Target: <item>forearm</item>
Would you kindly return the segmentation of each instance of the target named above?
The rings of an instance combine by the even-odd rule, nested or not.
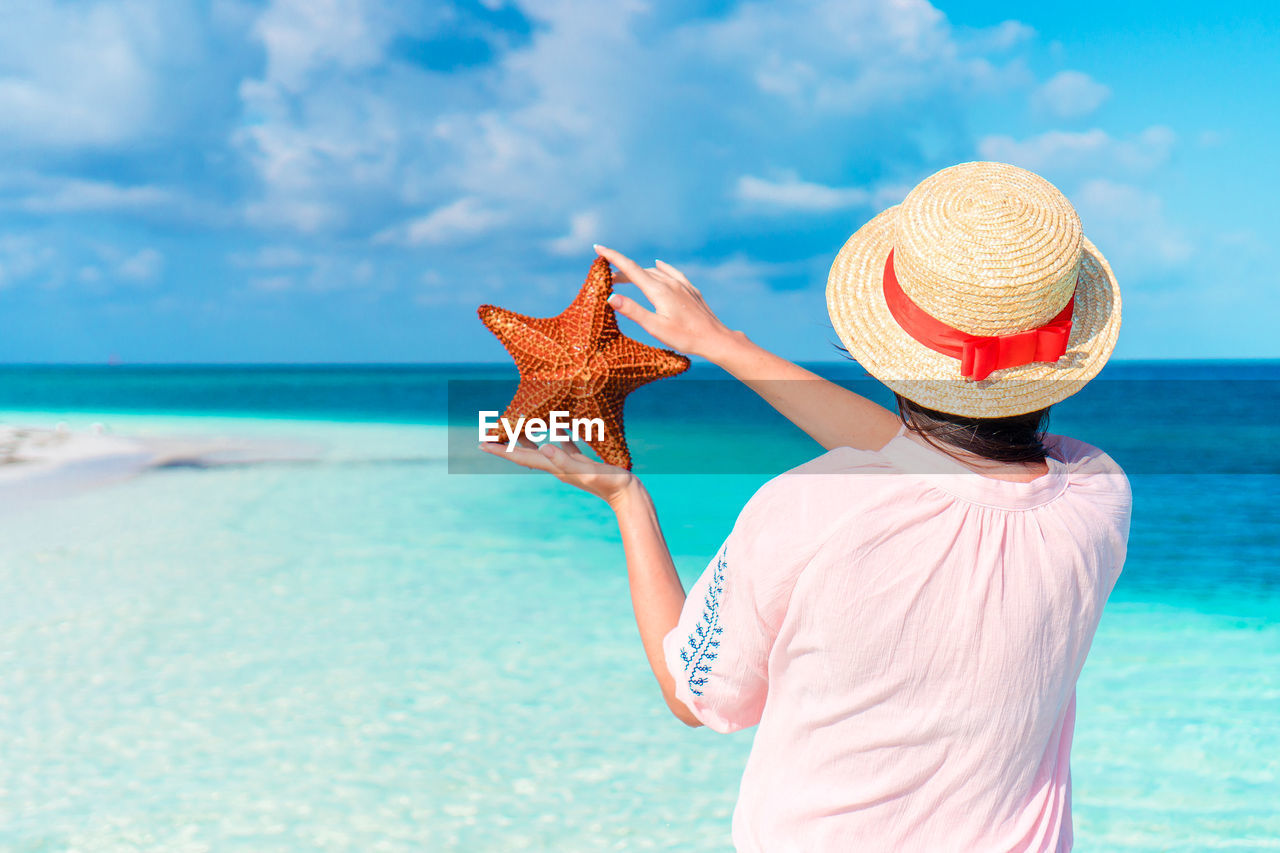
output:
[[[662,640],[678,623],[686,596],[661,530],[653,504],[647,492],[637,479],[610,503],[616,514],[625,553],[633,607],[644,650],[668,706],[675,715],[690,726],[702,725],[675,695],[674,680],[666,665]]]
[[[878,451],[894,437],[901,423],[896,414],[866,398],[825,379],[756,345],[740,332],[732,332],[725,336],[706,352],[705,356],[756,392],[767,402],[826,449],[843,447]]]

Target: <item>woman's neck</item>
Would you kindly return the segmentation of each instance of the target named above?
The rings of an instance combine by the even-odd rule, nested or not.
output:
[[[1030,482],[1048,474],[1049,468],[1047,461],[1043,460],[1032,462],[1003,462],[985,458],[951,445],[933,445],[918,434],[909,429],[903,433],[909,439],[941,452],[945,452],[958,463],[980,475],[991,479],[1016,482]]]

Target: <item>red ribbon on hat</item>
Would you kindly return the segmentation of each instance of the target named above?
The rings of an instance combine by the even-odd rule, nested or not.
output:
[[[1055,363],[1066,351],[1071,328],[1074,305],[1074,293],[1061,312],[1044,325],[1025,331],[992,336],[973,335],[952,327],[928,314],[908,297],[899,284],[893,265],[893,250],[889,251],[884,270],[883,291],[889,311],[902,329],[918,342],[939,353],[961,359],[961,376],[974,381],[985,379],[992,371],[1037,362]]]

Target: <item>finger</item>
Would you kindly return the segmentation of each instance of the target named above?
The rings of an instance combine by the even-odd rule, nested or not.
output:
[[[579,473],[578,463],[556,444],[549,443],[544,445],[539,449],[539,453],[546,459],[550,466],[550,470],[558,475],[568,475]]]
[[[481,445],[481,449],[488,453],[508,460],[523,467],[551,472],[556,472],[551,462],[547,459],[535,448],[518,447],[508,451],[505,446],[485,443]]]
[[[605,258],[624,274],[629,282],[635,284],[651,302],[656,302],[666,284],[661,280],[650,275],[637,263],[619,252],[596,244],[595,248],[599,255]]]
[[[541,452],[550,459],[557,472],[562,475],[569,476],[598,473],[598,465],[580,453],[570,453],[565,451],[560,444],[548,444],[541,447]]]
[[[569,470],[577,467],[571,454],[564,448],[564,444],[571,442],[557,442],[544,444],[539,448],[539,452],[551,461],[554,465],[562,470]]]
[[[579,461],[591,461],[572,439],[571,439],[560,444],[561,448],[565,450],[569,457]]]
[[[651,326],[658,318],[658,314],[644,307],[631,298],[624,295],[615,293],[608,300],[610,306],[624,316],[636,322],[647,331],[652,332]]]
[[[665,280],[672,277],[656,267],[644,268],[644,272],[653,278]],[[615,269],[612,274],[614,284],[633,283],[626,273],[621,270]]]
[[[655,260],[656,268],[680,282],[692,288],[693,286],[690,281],[681,271],[662,260]]]

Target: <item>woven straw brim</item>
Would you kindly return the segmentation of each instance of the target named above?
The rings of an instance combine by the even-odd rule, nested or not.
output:
[[[1122,320],[1119,288],[1108,262],[1090,241],[1085,238],[1067,352],[1055,363],[1035,363],[993,371],[987,379],[973,382],[960,377],[960,360],[925,347],[905,332],[892,317],[883,296],[884,264],[893,242],[894,223],[900,206],[894,206],[874,217],[846,242],[832,265],[827,288],[828,309],[833,326],[850,355],[874,377],[902,396],[930,409],[974,418],[1012,416],[1046,408],[1074,394],[1099,372],[1114,349]]]

